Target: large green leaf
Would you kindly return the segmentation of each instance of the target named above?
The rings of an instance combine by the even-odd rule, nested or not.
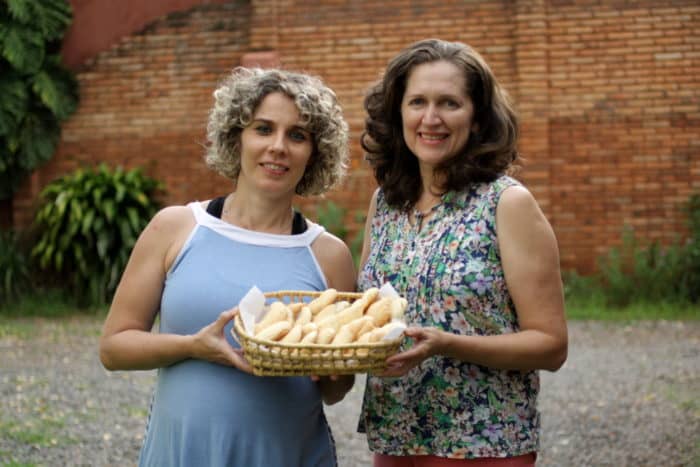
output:
[[[71,21],[71,8],[69,3],[65,0],[4,0],[7,4],[11,14],[19,23],[36,27],[41,33],[44,39],[48,41],[60,38]]]
[[[27,111],[29,94],[25,82],[15,73],[10,72],[5,74],[0,75],[0,96],[3,96],[0,100],[0,135],[8,135],[14,133],[18,128],[23,117]]]
[[[10,15],[21,24],[27,24],[31,22],[33,15],[33,9],[35,0],[5,0],[4,2]]]
[[[54,50],[71,20],[71,6],[67,0],[3,0],[0,4],[0,199],[9,199],[26,176],[52,156],[60,135],[60,123],[73,113],[77,107],[78,97],[78,84],[72,73],[63,67],[59,54],[48,54],[47,50]]]
[[[29,74],[36,73],[43,66],[45,51],[45,41],[38,32],[15,23],[0,25],[0,54],[18,71],[25,74]]]
[[[20,165],[25,171],[30,172],[52,157],[60,136],[60,127],[55,119],[51,118],[42,118],[42,112],[28,114],[24,120],[20,129],[18,140],[19,158]]]
[[[40,100],[54,115],[59,120],[64,120],[73,113],[76,109],[78,101],[77,92],[77,83],[70,74],[66,72],[59,66],[53,63],[48,63],[45,67],[33,76],[32,81],[32,91],[38,96]],[[55,57],[50,61],[55,63]]]

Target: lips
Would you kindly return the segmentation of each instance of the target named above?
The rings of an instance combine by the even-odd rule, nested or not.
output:
[[[270,171],[278,173],[283,173],[288,171],[289,169],[288,167],[283,165],[272,163],[261,163],[260,165],[264,168]]]
[[[449,135],[444,133],[435,133],[419,132],[418,135],[421,139],[429,142],[438,141],[442,141],[448,138]]]

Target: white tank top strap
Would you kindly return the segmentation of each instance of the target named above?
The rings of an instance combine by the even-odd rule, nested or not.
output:
[[[258,232],[245,229],[225,222],[220,219],[209,214],[202,206],[200,201],[191,202],[187,205],[192,211],[197,224],[215,231],[220,234],[234,240],[244,243],[264,246],[288,248],[303,247],[307,247],[311,245],[315,239],[325,231],[325,227],[307,220],[308,227],[306,231],[300,234],[292,235],[283,235]]]

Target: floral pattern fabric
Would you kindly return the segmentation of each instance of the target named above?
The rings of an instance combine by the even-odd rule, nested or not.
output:
[[[388,282],[410,303],[405,313],[408,324],[437,328],[461,335],[490,335],[516,332],[518,328],[517,316],[504,277],[496,235],[496,206],[501,193],[518,182],[506,175],[490,183],[478,184],[463,192],[447,192],[422,227],[422,215],[417,211],[415,225],[410,224],[407,212],[390,208],[379,191],[377,201],[377,211],[371,226],[371,250],[357,282],[361,291]],[[388,455],[432,455],[451,458],[508,457],[536,451],[539,443],[539,414],[536,407],[539,384],[538,373],[494,369],[446,357],[436,356],[425,361],[402,377],[386,378],[368,375],[358,431],[366,432],[370,450]]]

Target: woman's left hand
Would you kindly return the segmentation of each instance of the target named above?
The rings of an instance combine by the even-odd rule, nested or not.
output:
[[[333,375],[325,376],[313,375],[309,377],[319,385],[323,400],[328,405],[332,405],[342,400],[354,384],[355,379],[354,375]]]
[[[409,327],[404,331],[404,335],[413,339],[415,344],[409,349],[392,356],[387,359],[387,370],[379,375],[383,376],[392,377],[404,375],[411,369],[417,366],[428,358],[440,353],[445,344],[447,333],[436,328],[428,327]]]

